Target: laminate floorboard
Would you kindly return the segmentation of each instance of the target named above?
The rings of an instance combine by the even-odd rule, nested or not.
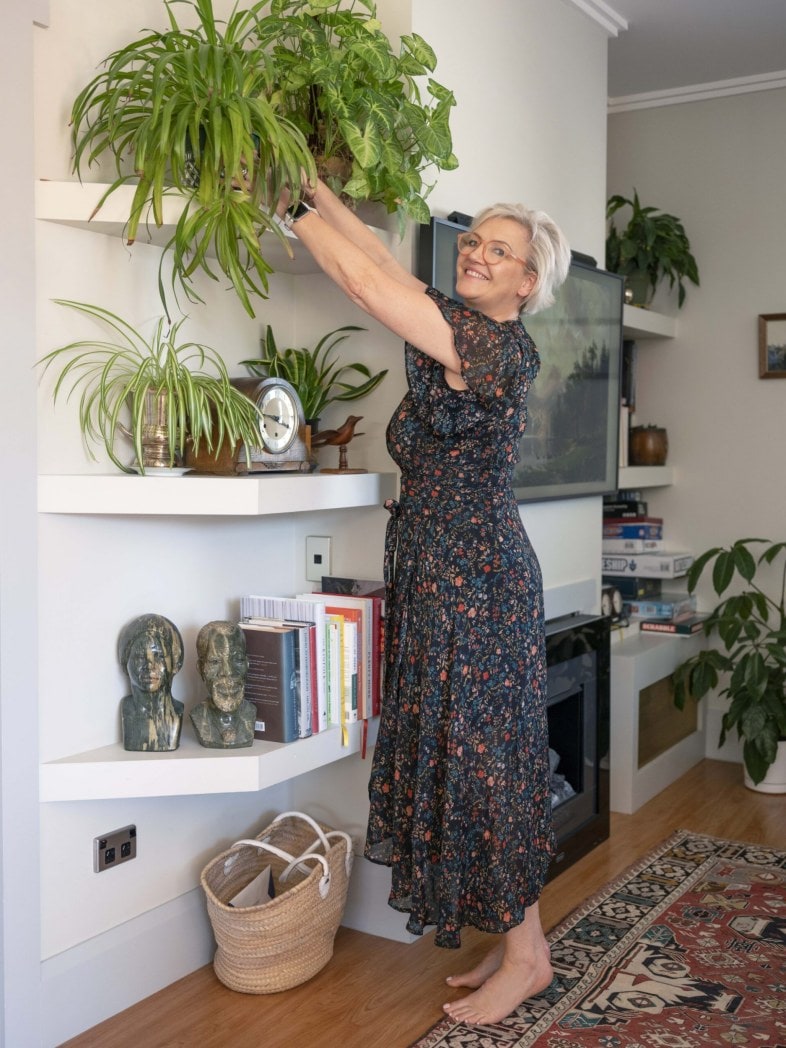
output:
[[[431,934],[412,944],[399,943],[340,927],[332,961],[314,979],[285,993],[257,996],[231,992],[217,980],[210,965],[200,969],[66,1043],[67,1048],[273,1048],[404,1048],[442,1017],[441,1004],[456,993],[445,986],[445,976],[472,967],[488,949],[490,938],[469,928],[462,933],[463,945],[459,951],[435,948]],[[551,928],[595,891],[678,828],[720,837],[786,848],[786,797],[756,793],[744,787],[740,765],[705,760],[631,816],[612,813],[610,838],[548,885],[540,902],[544,928]]]

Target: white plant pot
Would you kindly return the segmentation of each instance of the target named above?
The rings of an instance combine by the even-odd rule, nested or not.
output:
[[[744,773],[745,786],[754,791],[775,794],[781,794],[786,793],[786,740],[781,740],[778,745],[776,760],[769,766],[766,777],[758,784],[754,784],[746,769]]]

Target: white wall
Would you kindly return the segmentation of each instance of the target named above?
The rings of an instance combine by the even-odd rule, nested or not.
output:
[[[0,166],[0,198],[3,202],[3,250],[0,254],[0,310],[3,320],[0,350],[3,371],[0,386],[0,459],[4,487],[0,499],[0,979],[0,1044],[22,1048],[39,1043],[39,908],[38,804],[36,610],[36,465],[35,388],[33,375],[35,311],[35,264],[32,238],[33,186],[33,106],[29,90],[19,90],[31,80],[33,40],[30,5],[17,3],[3,5],[4,30],[10,45],[0,69],[0,92],[14,103],[3,107],[0,117],[0,133],[7,162]],[[43,18],[45,4],[36,5]]]
[[[786,407],[786,382],[758,379],[757,315],[786,311],[783,246],[786,241],[786,202],[784,194],[786,91],[779,89],[612,115],[609,120],[608,191],[630,196],[635,185],[643,202],[682,217],[698,264],[702,287],[688,286],[686,303],[678,316],[678,337],[672,342],[640,345],[636,421],[667,426],[669,438],[669,460],[676,468],[676,484],[653,495],[649,502],[665,519],[666,534],[676,547],[700,551],[750,535],[783,539],[786,514],[786,470],[780,439]],[[713,701],[708,712],[708,755],[715,756],[719,729],[719,702]],[[699,596],[705,607],[713,607],[716,599],[710,586],[703,585]],[[725,747],[721,756],[739,759],[737,744]],[[675,302],[661,293],[660,302],[674,312]]]
[[[180,625],[186,645],[186,665],[174,689],[187,706],[200,699],[192,643],[202,622],[235,612],[237,597],[247,591],[289,592],[303,586],[303,536],[316,533],[334,536],[334,572],[378,577],[385,512],[373,510],[257,521],[147,520],[41,517],[39,542],[41,755],[45,760],[117,740],[117,708],[127,685],[115,661],[116,633],[128,618],[143,611],[160,610]],[[368,765],[349,757],[333,777],[342,786],[334,801],[323,797],[329,771],[259,795],[49,804],[43,807],[41,840],[44,854],[41,894],[45,1043],[56,1043],[210,959],[210,940],[195,913],[202,903],[195,888],[205,859],[238,836],[256,832],[293,797],[303,804],[318,793],[320,813],[338,825],[362,826]],[[397,26],[405,17],[439,52],[437,78],[455,88],[459,101],[453,122],[461,168],[440,181],[431,200],[436,213],[475,209],[495,198],[519,199],[552,212],[576,248],[601,257],[605,190],[606,34],[572,6],[547,0],[498,0],[478,18],[478,7],[463,0],[416,0],[390,8]],[[253,354],[263,325],[270,322],[281,337],[308,343],[340,323],[357,322],[369,328],[368,337],[351,336],[372,367],[391,366],[391,373],[374,396],[361,402],[366,436],[349,447],[358,464],[389,470],[383,442],[385,421],[403,391],[400,344],[341,301],[322,277],[278,278],[254,322],[218,287],[202,285],[208,305],[189,310],[201,337],[224,351],[231,363]],[[140,323],[157,313],[156,249],[137,244],[130,253],[117,240],[40,222],[36,232],[39,354],[75,336],[79,324],[49,301],[56,296],[96,301]],[[36,177],[69,178],[67,121],[70,101],[104,55],[140,27],[161,21],[159,1],[102,0],[102,16],[85,27],[83,0],[56,0],[49,29],[36,32]],[[551,588],[590,578],[597,593],[600,542],[598,498],[525,507],[524,516]],[[71,407],[52,410],[49,385],[39,391],[40,471],[65,473],[107,469],[86,459]],[[140,858],[99,878],[92,872],[92,837],[133,820],[140,834]],[[173,914],[182,922],[187,949],[161,955],[152,946],[158,914],[169,938]],[[94,990],[86,1001],[70,991],[89,975]],[[127,965],[129,936],[134,938],[133,965]]]

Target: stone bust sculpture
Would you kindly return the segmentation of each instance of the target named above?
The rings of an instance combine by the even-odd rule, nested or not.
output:
[[[183,644],[181,635],[176,626],[164,616],[150,613],[139,616],[128,623],[121,631],[118,642],[118,654],[121,665],[130,679],[131,693],[122,700],[121,708],[124,749],[137,751],[172,751],[179,747],[184,705],[172,697],[172,681],[183,664]]]
[[[255,705],[244,698],[248,664],[245,640],[242,630],[234,623],[220,620],[207,623],[200,631],[196,642],[199,673],[207,688],[208,698],[193,708],[189,714],[198,739],[202,746],[213,748],[233,748],[250,746],[254,740]]]

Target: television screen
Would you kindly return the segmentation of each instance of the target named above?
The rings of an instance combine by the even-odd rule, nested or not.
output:
[[[526,328],[536,344],[541,358],[541,371],[528,396],[528,424],[519,446],[519,460],[514,473],[514,488],[519,502],[609,494],[617,489],[617,480],[624,279],[574,257],[567,280],[557,292],[555,304],[539,313],[522,317]],[[465,226],[434,217],[428,226],[422,225],[418,245],[418,276],[455,299],[456,236]]]

